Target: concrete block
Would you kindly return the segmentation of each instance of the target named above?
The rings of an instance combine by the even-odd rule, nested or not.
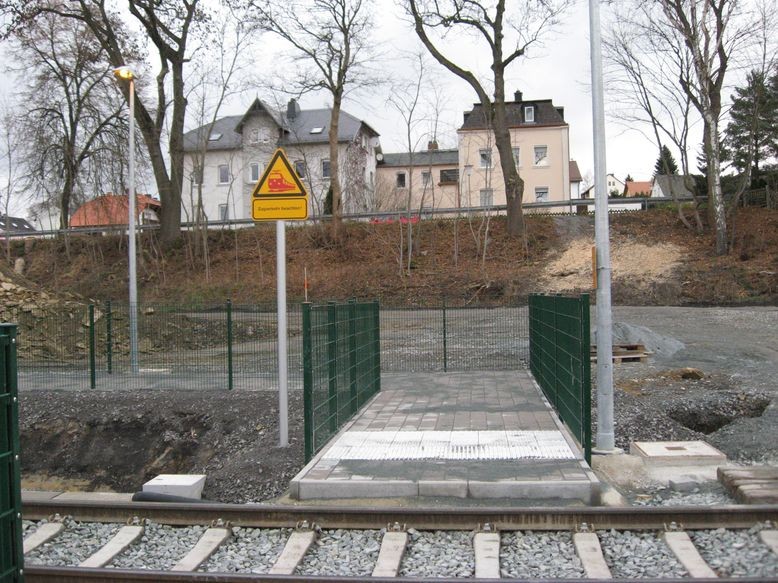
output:
[[[474,481],[470,480],[468,486],[469,497],[479,499],[552,499],[579,500],[587,504],[599,501],[599,485],[588,481],[535,481],[531,482],[517,481],[491,482]]]
[[[693,479],[689,478],[679,478],[677,479],[670,479],[668,483],[670,489],[677,492],[682,492],[686,493],[691,492],[699,488],[700,484],[699,482]]]
[[[445,497],[466,498],[468,494],[468,482],[465,480],[451,480],[447,481],[443,480],[436,481],[429,480],[425,481],[419,481],[418,486],[418,495],[421,497]]]
[[[52,501],[87,502],[109,503],[118,502],[132,502],[133,493],[97,492],[65,492],[52,499]]]
[[[418,493],[418,486],[415,482],[408,480],[377,480],[353,482],[349,480],[336,481],[330,480],[309,480],[303,479],[298,482],[298,500],[325,499],[372,498],[416,497]]]
[[[142,490],[148,492],[192,498],[200,499],[205,483],[206,475],[186,474],[161,474],[144,484]]]
[[[631,442],[630,447],[630,454],[642,457],[647,465],[682,465],[686,466],[693,465],[719,465],[727,462],[726,455],[706,442],[700,441],[659,441],[655,442]]]

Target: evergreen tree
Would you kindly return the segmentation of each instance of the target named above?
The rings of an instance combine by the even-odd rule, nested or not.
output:
[[[625,183],[628,182],[633,182],[634,180],[630,174],[628,174],[625,179]]]
[[[661,145],[659,156],[655,164],[654,177],[661,175],[674,175],[678,174],[678,167],[673,155],[668,146]]]
[[[758,177],[760,163],[776,152],[776,144],[778,132],[778,113],[776,109],[778,105],[778,80],[776,75],[768,82],[764,74],[758,71],[751,71],[747,77],[746,86],[735,88],[735,93],[732,97],[732,106],[730,110],[730,121],[725,130],[724,145],[725,159],[732,162],[733,167],[740,172],[745,172],[751,150],[753,154],[752,165],[752,178]]]

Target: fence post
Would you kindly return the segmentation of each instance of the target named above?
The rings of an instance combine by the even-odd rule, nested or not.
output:
[[[443,338],[443,360],[444,372],[447,372],[447,364],[448,366],[447,357],[447,320],[446,301],[446,297],[443,295],[442,302]]]
[[[312,343],[311,316],[311,304],[305,301],[302,305],[303,356],[304,408],[304,451],[305,463],[311,460],[314,444],[313,409],[313,366]]]
[[[356,299],[351,299],[348,304],[349,318],[348,317],[349,333],[349,373],[350,395],[350,404],[349,411],[352,416],[359,408],[360,404],[358,400],[357,379],[357,310]]]
[[[327,308],[328,361],[328,403],[329,423],[330,431],[333,432],[337,431],[338,423],[337,365],[337,310],[334,302],[329,302]]]
[[[95,305],[90,303],[88,307],[89,342],[89,360],[90,382],[90,389],[96,389],[96,369],[95,340]]]
[[[112,330],[112,307],[111,300],[107,300],[105,304],[106,316],[106,351],[107,373],[112,374],[113,347]]]
[[[592,439],[591,418],[591,362],[590,358],[591,344],[589,294],[581,294],[579,303],[580,309],[580,329],[581,343],[582,383],[581,397],[582,409],[582,436],[585,458],[587,463],[591,464],[591,443]]]
[[[18,425],[18,403],[17,358],[16,342],[17,328],[16,324],[0,324],[0,394],[4,394],[2,416],[4,422],[1,430],[6,433],[0,437],[0,442],[7,448],[0,451],[0,455],[3,459],[5,482],[0,500],[0,539],[4,544],[4,548],[0,549],[0,580],[22,582],[24,568],[21,503],[20,454],[20,443]]]
[[[233,375],[233,332],[232,309],[232,304],[231,300],[227,300],[226,306],[227,328],[227,358],[228,380],[228,390],[232,390],[234,385],[233,384],[234,380]]]
[[[560,333],[557,318],[559,310],[558,302],[559,296],[557,295],[552,296],[553,334],[553,360],[554,364],[552,368],[553,372],[553,403],[555,408],[559,411],[559,365],[558,350]]]
[[[373,387],[371,394],[374,394],[380,390],[381,380],[381,365],[380,342],[380,305],[378,300],[373,301],[373,315],[372,328],[373,352],[374,364],[373,368],[374,372]]]

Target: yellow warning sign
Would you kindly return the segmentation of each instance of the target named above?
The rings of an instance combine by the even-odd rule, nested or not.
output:
[[[299,177],[292,167],[283,150],[280,148],[275,151],[265,171],[253,190],[252,198],[261,197],[307,197],[307,193]]]
[[[255,221],[272,220],[306,220],[308,217],[308,202],[306,197],[283,198],[282,197],[255,197],[252,201],[252,216]]]

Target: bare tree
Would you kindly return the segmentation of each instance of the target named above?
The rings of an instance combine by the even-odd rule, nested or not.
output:
[[[570,4],[570,0],[524,0],[508,3],[514,10],[506,10],[506,0],[491,2],[483,0],[406,0],[408,11],[413,19],[416,33],[432,56],[447,69],[468,83],[476,93],[483,109],[489,127],[493,132],[503,174],[508,214],[508,234],[513,237],[522,237],[526,246],[522,204],[524,185],[513,158],[505,104],[505,73],[509,66],[525,54],[530,47],[538,42],[543,32],[556,22],[561,12]],[[439,45],[429,34],[433,31],[442,31],[443,38],[448,34],[468,34],[484,42],[490,52],[492,77],[492,96],[477,75],[445,56]]]
[[[9,217],[11,202],[19,195],[20,175],[20,164],[16,154],[20,148],[22,141],[18,119],[13,115],[8,107],[4,105],[0,118],[0,157],[5,174],[5,178],[0,195],[0,203],[3,209],[4,220],[6,260],[10,263],[11,258],[10,251],[10,234],[12,227]]]
[[[716,253],[720,255],[727,253],[727,221],[721,185],[721,160],[719,122],[722,114],[722,88],[733,57],[741,50],[753,24],[743,13],[746,3],[742,0],[653,0],[654,9],[646,12],[652,17],[648,22],[655,37],[667,41],[680,36],[691,56],[693,75],[688,79],[679,79],[681,86],[703,119],[704,132],[703,139],[704,154],[708,164],[707,181],[709,203],[712,209],[715,223]]]
[[[257,12],[258,26],[279,36],[293,48],[297,67],[289,92],[298,95],[309,92],[324,90],[332,97],[332,104],[329,129],[330,182],[332,193],[332,236],[339,239],[342,216],[342,189],[340,171],[338,141],[339,118],[344,96],[350,91],[375,83],[366,66],[373,53],[371,39],[372,19],[369,11],[371,0],[249,0]]]
[[[99,46],[82,23],[45,13],[15,35],[11,50],[16,62],[24,64],[24,69],[16,68],[23,86],[20,96],[25,112],[23,130],[27,138],[24,143],[24,163],[28,180],[27,191],[55,193],[60,214],[60,229],[67,229],[72,208],[87,197],[89,190],[100,195],[113,180],[116,160],[127,159],[116,152],[126,143],[126,125],[121,117],[122,106],[118,102],[120,96]]]
[[[53,14],[60,18],[74,19],[83,23],[100,45],[112,67],[132,64],[138,51],[138,45],[127,31],[139,28],[156,51],[159,67],[153,91],[144,91],[144,78],[139,79],[135,111],[135,117],[146,146],[162,205],[161,220],[161,238],[164,243],[169,243],[180,237],[181,205],[184,154],[183,141],[186,107],[184,80],[184,67],[191,57],[190,42],[192,34],[209,23],[208,13],[199,0],[128,0],[127,8],[131,21],[125,22],[122,14],[114,10],[115,2],[108,0],[0,0],[0,13],[10,16],[10,30],[18,30],[30,26],[42,14]],[[129,98],[128,84],[121,84],[125,99]]]

